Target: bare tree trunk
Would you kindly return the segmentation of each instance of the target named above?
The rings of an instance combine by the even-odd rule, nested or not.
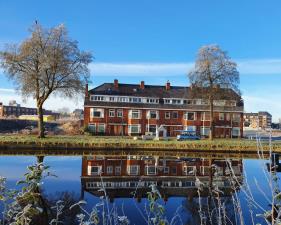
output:
[[[210,127],[209,140],[213,140],[214,136],[214,124],[213,122],[214,118],[213,117],[214,113],[213,106],[213,98],[211,97],[209,98],[210,106]]]
[[[38,130],[39,128],[38,137],[41,138],[45,138],[44,129],[43,114],[43,108],[42,104],[37,104],[38,118]]]

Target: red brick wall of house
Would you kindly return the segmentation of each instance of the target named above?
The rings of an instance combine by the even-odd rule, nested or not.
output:
[[[117,110],[115,107],[115,117],[109,117],[109,112],[110,108],[104,108],[104,118],[90,118],[90,107],[85,107],[84,112],[84,124],[87,125],[93,123],[101,123],[106,124],[106,135],[121,135],[121,129],[123,129],[123,134],[128,136],[128,125],[135,124],[141,124],[141,134],[145,134],[147,124],[154,125],[166,125],[168,136],[174,136],[179,133],[176,131],[184,129],[184,126],[196,126],[197,128],[196,132],[200,135],[200,127],[204,126],[206,127],[210,126],[210,121],[201,121],[201,112],[196,112],[196,116],[194,121],[189,121],[184,119],[184,115],[185,111],[178,110],[178,118],[173,120],[172,116],[172,112],[177,110],[158,110],[159,114],[159,119],[147,119],[146,116],[148,110],[144,109],[141,109],[141,119],[129,119],[129,109],[123,109],[123,118],[117,117]],[[231,129],[226,127],[240,127],[240,132],[241,138],[243,135],[243,113],[240,113],[240,122],[232,121],[232,113],[224,113],[224,119],[219,121],[219,112],[214,112],[215,137],[231,137]],[[170,119],[165,119],[165,112],[170,112]],[[227,114],[229,114],[230,119],[227,121]],[[119,125],[120,123],[119,127],[115,127]]]

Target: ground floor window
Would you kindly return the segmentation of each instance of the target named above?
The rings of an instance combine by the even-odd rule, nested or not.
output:
[[[156,132],[157,126],[155,125],[147,125],[146,129],[148,132],[152,132],[150,133],[156,134]]]
[[[105,124],[98,124],[97,127],[97,132],[100,133],[105,133]]]
[[[91,133],[95,133],[96,131],[96,124],[90,124],[89,123],[88,128]]]
[[[239,137],[240,135],[240,128],[239,127],[236,127],[232,128],[232,136],[235,137]]]
[[[196,132],[196,126],[186,126],[185,125],[184,130],[194,132]]]
[[[200,135],[203,136],[209,136],[210,130],[210,128],[208,127],[201,127],[200,130]]]
[[[129,133],[134,134],[142,133],[141,132],[141,125],[139,124],[135,124],[137,125],[130,125],[128,126],[129,130]]]

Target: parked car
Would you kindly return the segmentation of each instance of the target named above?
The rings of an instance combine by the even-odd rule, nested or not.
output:
[[[192,131],[181,131],[179,135],[177,135],[177,141],[190,140],[200,140],[200,136],[196,135],[196,132]]]

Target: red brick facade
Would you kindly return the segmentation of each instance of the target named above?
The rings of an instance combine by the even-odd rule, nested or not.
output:
[[[85,96],[84,113],[84,124],[92,128],[93,133],[99,135],[143,135],[147,132],[153,132],[161,126],[165,127],[168,136],[175,136],[182,130],[191,130],[202,136],[207,136],[210,127],[209,116],[209,106],[201,104],[188,104],[187,102],[194,100],[185,100],[190,97],[186,93],[188,89],[185,87],[172,87],[169,83],[164,86],[154,86],[144,85],[144,81],[137,85],[118,84],[117,79],[111,84],[104,84],[96,88],[86,92]],[[214,107],[214,133],[215,137],[243,137],[243,104],[238,96],[235,100],[229,99],[223,100],[225,105],[218,105]],[[175,104],[170,103],[166,103],[167,99],[171,102],[175,100]],[[152,105],[150,101],[155,101]],[[97,117],[93,112],[97,112]],[[134,112],[138,116],[133,116]],[[150,116],[152,112],[155,116]]]

